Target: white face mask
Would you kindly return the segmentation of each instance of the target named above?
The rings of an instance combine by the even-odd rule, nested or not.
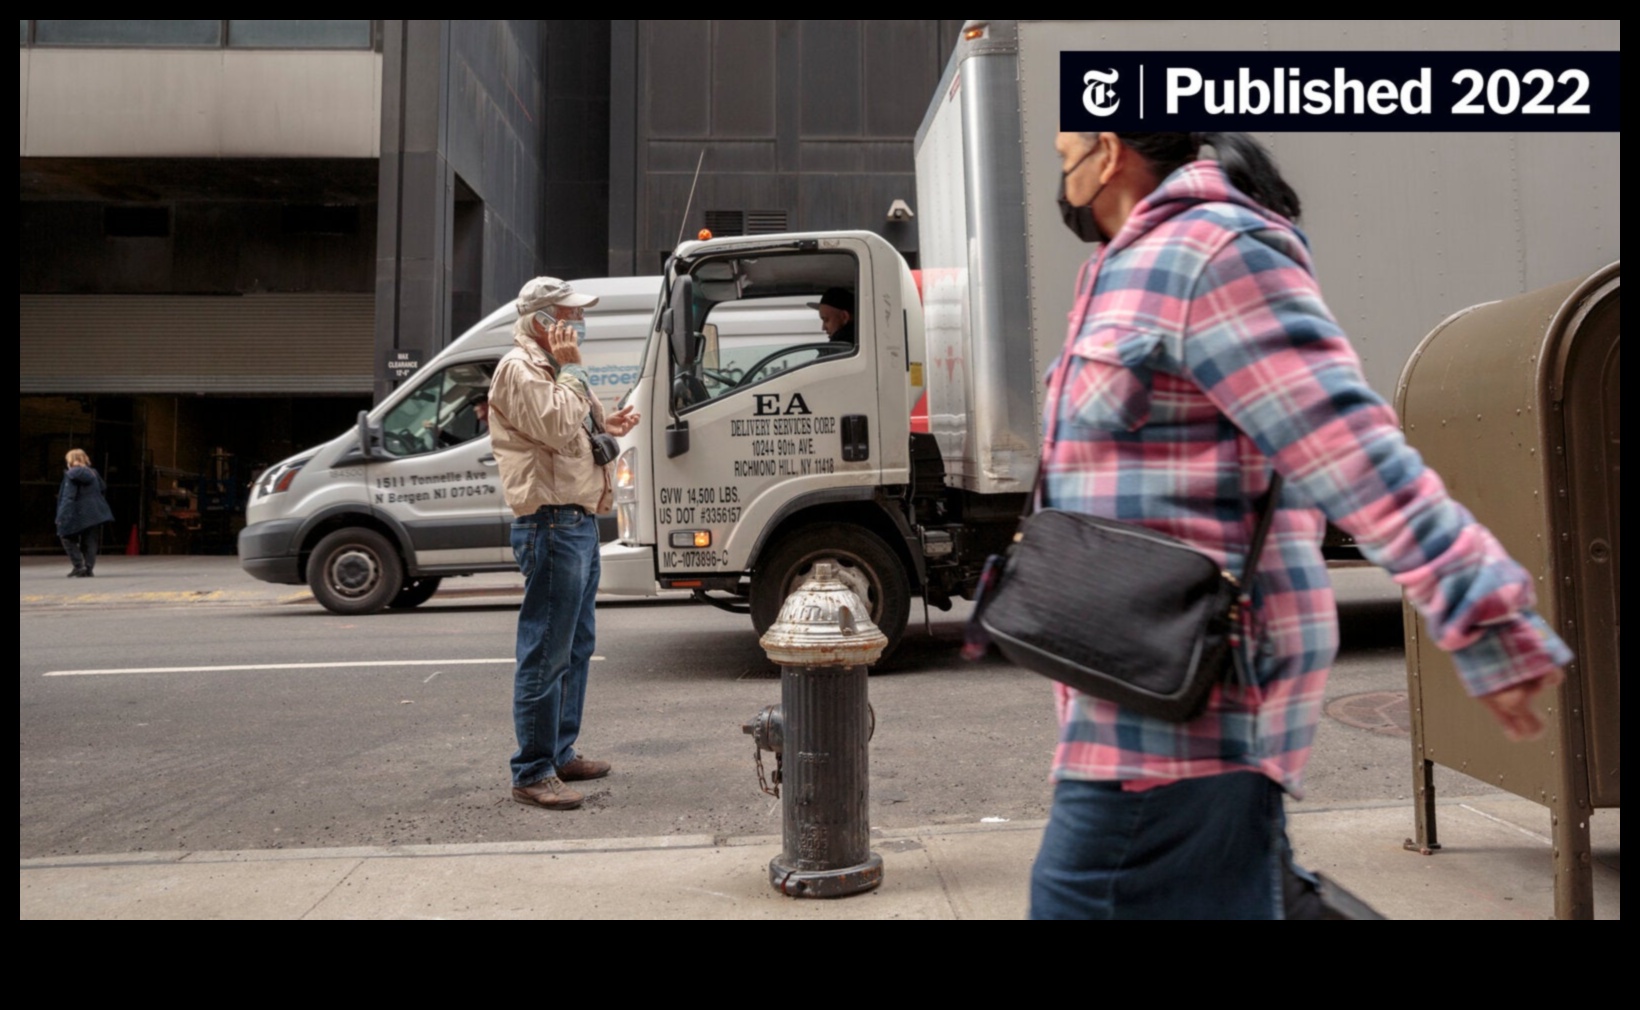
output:
[[[559,320],[551,311],[543,310],[535,313],[535,321],[542,333],[548,332],[557,322],[562,322],[574,329],[577,335],[577,345],[584,343],[586,336],[586,325],[584,319]]]

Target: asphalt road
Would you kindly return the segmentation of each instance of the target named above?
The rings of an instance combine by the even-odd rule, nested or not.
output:
[[[751,741],[740,725],[780,697],[778,680],[757,646],[747,618],[683,601],[601,604],[599,659],[594,662],[581,750],[616,764],[612,777],[583,785],[589,801],[579,812],[546,812],[510,801],[505,762],[512,749],[510,660],[516,600],[435,600],[419,610],[343,619],[309,605],[74,607],[20,613],[20,856],[196,849],[222,850],[713,834],[779,834],[779,802],[758,791]],[[958,656],[964,610],[935,615],[932,637],[923,636],[920,605],[894,669],[872,676],[870,692],[878,723],[871,751],[872,824],[887,828],[1045,818],[1051,793],[1046,772],[1054,741],[1051,687],[1044,679],[994,663],[965,663]],[[1325,719],[1309,771],[1309,803],[1405,798],[1411,794],[1407,739]],[[1351,616],[1328,698],[1405,690],[1396,611],[1378,605]],[[1491,791],[1481,783],[1442,771],[1442,796]],[[209,669],[267,663],[273,670]]]

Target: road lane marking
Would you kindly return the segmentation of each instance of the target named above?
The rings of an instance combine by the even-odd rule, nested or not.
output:
[[[515,664],[515,659],[509,657],[489,659],[412,660],[266,664],[92,669],[51,671],[44,673],[44,677],[92,676],[136,674],[216,672],[236,672],[388,667],[408,667]]]

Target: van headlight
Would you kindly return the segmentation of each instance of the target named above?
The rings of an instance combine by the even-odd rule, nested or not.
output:
[[[629,545],[635,543],[637,535],[637,508],[638,494],[635,455],[635,448],[628,448],[617,458],[614,477],[614,495],[616,504],[617,534],[619,540]]]
[[[268,471],[257,484],[259,497],[287,491],[294,479],[309,460],[302,459],[290,463],[278,465]]]

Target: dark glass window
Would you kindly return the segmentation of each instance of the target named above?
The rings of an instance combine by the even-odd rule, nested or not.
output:
[[[221,45],[221,20],[36,20],[36,43],[42,45],[81,45],[159,47],[212,47]]]
[[[359,229],[359,207],[352,205],[290,205],[282,209],[283,229],[288,234],[328,234],[347,235],[356,234]]]
[[[268,48],[335,49],[368,49],[372,47],[371,20],[229,20],[228,45],[235,47]]]
[[[170,211],[168,207],[110,206],[104,208],[104,234],[108,237],[128,238],[133,237],[167,237],[170,233]]]

